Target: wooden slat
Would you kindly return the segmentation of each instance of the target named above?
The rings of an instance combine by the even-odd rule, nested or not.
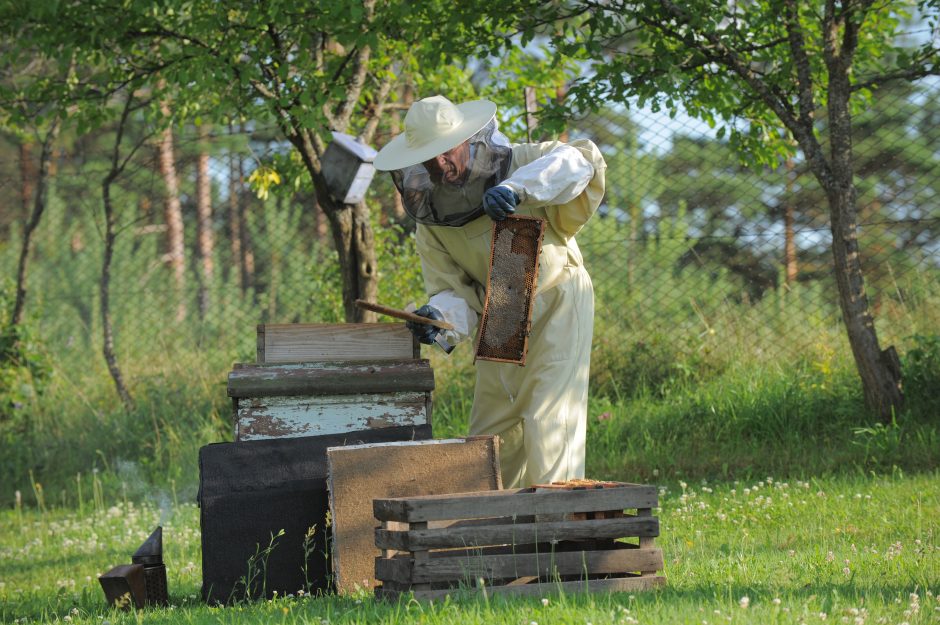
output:
[[[428,360],[409,359],[393,361],[357,361],[302,363],[267,365],[237,365],[228,375],[228,395],[232,397],[249,398],[278,396],[383,393],[402,391],[431,391],[434,387],[434,376]]]
[[[381,549],[395,549],[405,551],[505,544],[522,544],[535,542],[588,539],[593,538],[614,538],[659,535],[659,522],[657,517],[638,518],[627,517],[620,519],[532,523],[486,527],[475,527],[415,530],[404,532],[392,532],[380,529],[375,530],[375,545]]]
[[[639,508],[652,508],[658,506],[658,493],[655,486],[639,485],[626,485],[622,487],[585,490],[566,490],[534,492],[529,489],[521,489],[411,498],[377,499],[372,503],[375,517],[380,520],[394,520],[406,522],[472,518],[482,516],[510,516],[514,514],[541,514],[590,512]]]
[[[639,537],[639,544],[640,548],[649,548],[653,546],[654,539],[650,537]],[[652,516],[652,510],[648,509],[637,509],[637,518],[648,518]],[[647,574],[655,573],[655,569],[642,569],[641,572]]]
[[[354,360],[403,360],[415,357],[415,344],[412,334],[403,323],[364,323],[360,324],[266,324],[258,326],[258,341],[257,356],[260,363],[276,363]]]
[[[375,566],[377,580],[407,583],[453,582],[463,580],[474,580],[481,577],[487,580],[529,576],[550,579],[554,576],[586,574],[624,574],[631,572],[662,570],[664,565],[662,551],[657,548],[641,549],[621,549],[594,551],[549,552],[529,554],[479,555],[470,554],[454,557],[433,557],[422,563],[409,557],[377,558]]]
[[[429,423],[427,392],[399,392],[379,394],[245,398],[233,400],[238,402],[235,412],[236,441],[331,434],[395,426],[422,425]]]
[[[429,600],[441,600],[448,596],[465,594],[478,595],[485,591],[488,596],[503,595],[543,597],[547,595],[559,593],[569,594],[584,592],[632,592],[656,589],[664,585],[666,581],[665,576],[648,576],[546,583],[521,585],[484,587],[484,590],[459,588],[435,590],[425,590],[414,592],[414,598],[420,601]],[[378,599],[395,601],[402,596],[410,597],[412,593],[398,590],[380,589],[375,592]]]

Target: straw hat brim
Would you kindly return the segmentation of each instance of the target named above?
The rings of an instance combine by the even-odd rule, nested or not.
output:
[[[380,150],[372,162],[377,171],[390,171],[400,169],[421,163],[441,154],[459,145],[487,125],[495,116],[497,104],[486,100],[477,100],[455,105],[463,116],[463,121],[447,133],[440,135],[433,140],[419,146],[409,146],[404,132],[394,138]]]

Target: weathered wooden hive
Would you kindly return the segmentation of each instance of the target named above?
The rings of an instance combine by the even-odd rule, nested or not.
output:
[[[434,378],[429,362],[419,358],[418,347],[404,324],[377,323],[373,324],[320,324],[258,325],[257,363],[236,364],[228,379],[228,393],[232,400],[235,441],[322,435],[386,427],[427,425],[431,418],[431,392],[434,386]]]

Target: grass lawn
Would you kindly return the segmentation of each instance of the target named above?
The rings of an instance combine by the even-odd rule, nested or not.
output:
[[[4,623],[226,623],[506,623],[511,625],[681,623],[711,625],[731,623],[780,623],[921,624],[940,622],[940,472],[906,475],[898,469],[891,474],[784,481],[770,478],[745,482],[676,483],[661,487],[661,544],[666,560],[667,587],[653,592],[574,595],[547,593],[541,598],[462,597],[431,605],[405,600],[395,604],[376,603],[371,596],[327,597],[292,596],[225,607],[208,607],[200,602],[200,535],[197,506],[187,503],[104,502],[100,496],[84,502],[79,509],[58,510],[17,507],[0,512],[0,620]],[[124,613],[107,608],[97,577],[112,566],[130,562],[130,556],[158,523],[164,525],[164,544],[172,606]]]

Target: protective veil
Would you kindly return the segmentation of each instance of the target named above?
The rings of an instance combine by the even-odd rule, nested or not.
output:
[[[507,488],[584,477],[588,377],[593,326],[593,288],[574,237],[597,209],[604,195],[606,162],[591,141],[575,141],[568,144],[553,142],[512,146],[512,159],[506,177],[495,182],[512,188],[521,199],[515,214],[538,216],[548,221],[540,259],[540,268],[526,366],[488,361],[476,362],[477,377],[469,434],[495,434],[501,437],[500,455],[503,483]],[[415,236],[430,304],[439,309],[448,321],[455,322],[466,339],[472,334],[484,302],[490,252],[492,221],[487,215],[473,219],[470,211],[464,211],[465,224],[462,228],[443,227],[420,220]]]
[[[459,183],[452,184],[442,181],[435,183],[425,165],[419,164],[391,171],[392,178],[402,197],[404,209],[418,224],[455,227],[462,226],[483,215],[482,199],[484,191],[506,178],[512,159],[512,149],[508,138],[498,131],[496,120],[492,119],[486,126],[469,138],[469,159],[464,174]]]

